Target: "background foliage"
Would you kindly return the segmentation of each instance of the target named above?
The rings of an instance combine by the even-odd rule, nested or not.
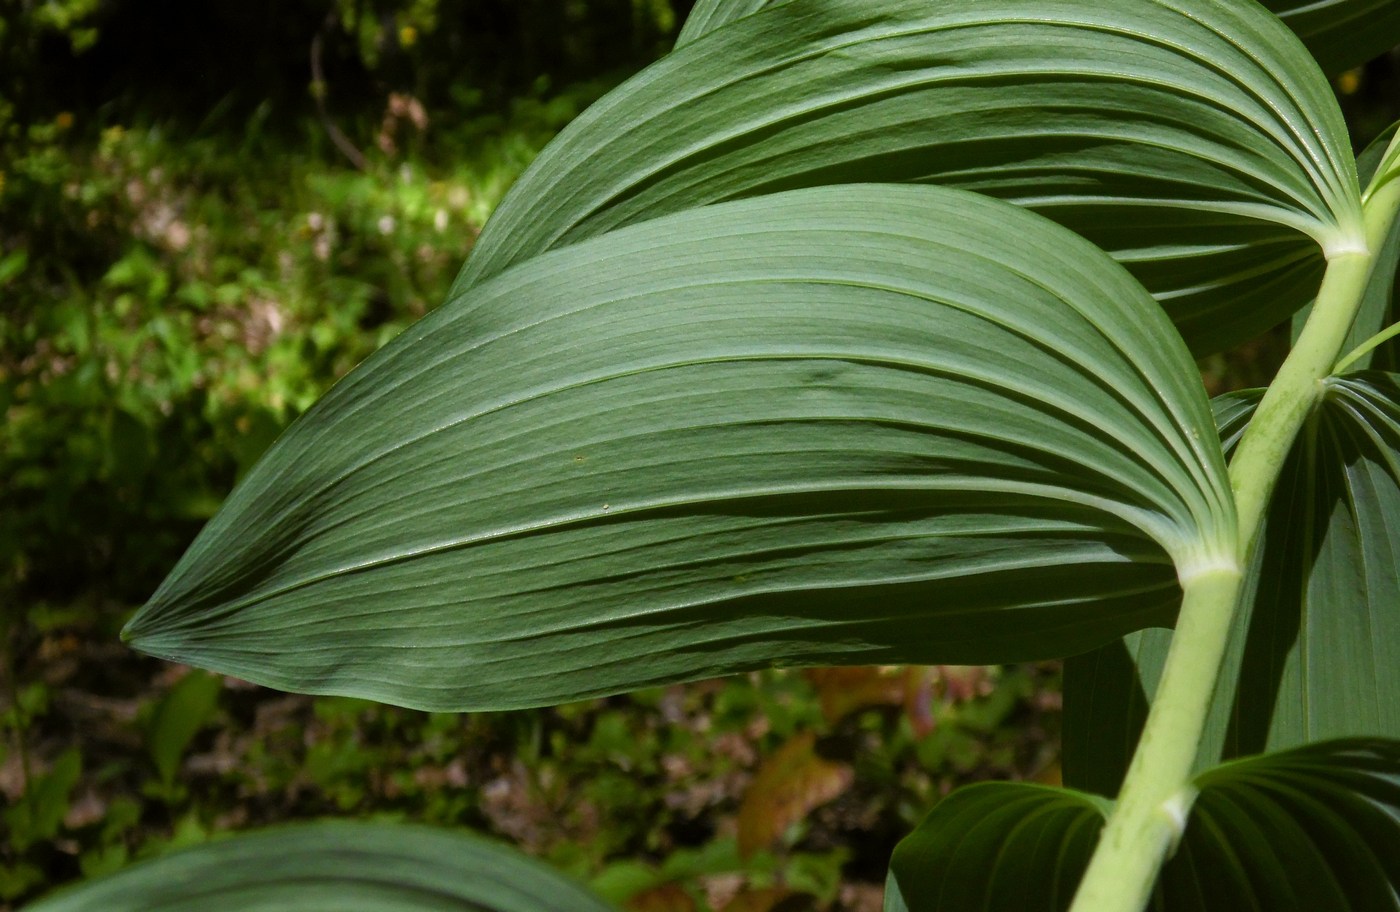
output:
[[[1057,667],[771,674],[531,712],[463,717],[417,713],[355,701],[285,696],[137,659],[116,643],[115,629],[152,589],[232,485],[284,426],[350,367],[440,301],[494,203],[549,137],[608,87],[668,48],[690,4],[679,0],[268,0],[203,3],[53,0],[0,6],[0,615],[0,793],[0,909],[62,883],[228,830],[297,816],[377,815],[475,827],[509,839],[641,909],[875,909],[892,844],[953,784],[985,778],[1055,777]],[[1394,56],[1337,80],[1359,139],[1395,119],[1400,83]],[[1275,334],[1202,365],[1213,392],[1266,379],[1279,352]]]

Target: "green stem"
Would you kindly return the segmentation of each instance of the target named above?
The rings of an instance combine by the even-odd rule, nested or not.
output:
[[[1364,206],[1365,246],[1358,252],[1339,253],[1331,258],[1314,306],[1301,336],[1259,405],[1229,468],[1238,517],[1237,567],[1210,570],[1182,581],[1183,599],[1162,678],[1117,800],[1069,912],[1140,912],[1149,902],[1160,868],[1183,833],[1195,792],[1192,782],[1193,769],[1241,591],[1242,568],[1247,566],[1282,466],[1303,423],[1319,399],[1360,306],[1375,259],[1370,251],[1379,250],[1400,210],[1400,179],[1381,173],[1368,192]],[[1400,144],[1398,135],[1386,162]]]
[[[1229,468],[1239,522],[1237,567],[1210,571],[1183,582],[1183,600],[1158,690],[1116,802],[1069,912],[1139,912],[1149,901],[1159,870],[1181,834],[1195,794],[1192,779],[1195,760],[1239,598],[1243,572],[1283,462],[1344,343],[1368,279],[1372,256],[1353,252],[1336,256],[1329,264],[1313,310],[1300,338],[1260,403]]]
[[[1116,803],[1072,905],[1071,912],[1136,912],[1146,906],[1156,881],[1159,868],[1183,831],[1194,793],[1189,784],[1200,736],[1213,693],[1242,579],[1240,570],[1208,571],[1185,584],[1181,611],[1158,690]]]
[[[1297,433],[1321,394],[1321,381],[1330,376],[1364,293],[1373,259],[1370,254],[1345,254],[1330,261],[1310,317],[1295,345],[1263,397],[1232,460],[1229,470],[1239,519],[1239,556],[1243,566],[1251,552],[1280,471]]]

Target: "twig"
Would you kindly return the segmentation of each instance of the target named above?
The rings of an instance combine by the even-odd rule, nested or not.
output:
[[[367,159],[332,120],[327,109],[325,101],[327,90],[321,61],[323,28],[313,36],[310,49],[310,63],[312,79],[311,91],[316,103],[320,119],[329,137],[334,144],[357,170],[367,171]],[[328,18],[326,24],[329,25],[333,20]]]

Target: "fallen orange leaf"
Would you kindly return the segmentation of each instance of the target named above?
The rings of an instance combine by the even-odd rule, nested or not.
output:
[[[849,788],[853,780],[853,773],[849,766],[821,759],[815,752],[815,734],[808,732],[796,736],[763,762],[745,794],[738,813],[738,844],[741,855],[745,857],[771,845],[793,824],[818,807],[836,798]]]

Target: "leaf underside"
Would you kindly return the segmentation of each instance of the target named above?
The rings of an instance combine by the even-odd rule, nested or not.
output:
[[[236,491],[127,631],[137,649],[289,690],[350,694],[430,709],[500,708],[548,703],[773,664],[984,663],[1081,651],[1148,624],[1170,623],[1178,597],[1173,561],[1203,560],[1232,546],[1233,508],[1206,401],[1186,350],[1150,297],[1100,251],[1042,218],[991,199],[935,187],[847,185],[716,206],[610,234],[533,260],[443,306],[358,368],[287,432]]]
[[[572,880],[510,848],[466,834],[404,824],[323,822],[282,826],[198,845],[60,892],[25,908],[32,912],[279,912],[547,912],[608,912],[611,908]]]
[[[984,0],[975,4],[896,0],[826,0],[767,6],[682,47],[602,99],[559,136],[516,184],[482,234],[454,290],[458,291],[534,255],[635,222],[709,203],[813,185],[867,181],[937,183],[977,191],[1028,206],[1080,232],[1122,262],[1159,299],[1197,354],[1223,349],[1284,319],[1308,301],[1324,267],[1319,244],[1355,239],[1359,232],[1359,192],[1346,129],[1330,87],[1291,32],[1256,5],[1189,0],[1128,0],[1106,5],[1096,0]]]
[[[1400,5],[1390,0],[1262,0],[1262,5],[1280,17],[1301,39],[1326,73],[1333,74],[1355,67],[1400,44]],[[780,0],[699,0],[685,23],[677,42],[678,47],[691,42],[718,28]]]
[[[1366,735],[1400,739],[1400,483],[1400,375],[1366,372],[1328,379],[1321,404],[1304,430],[1282,473],[1246,583],[1244,601],[1222,673],[1222,681],[1238,681],[1238,689],[1225,688],[1216,697],[1198,763],[1204,767],[1226,758],[1286,748],[1323,739]],[[1153,629],[1066,663],[1065,775],[1069,784],[1107,794],[1115,793],[1170,645],[1170,633]],[[1227,452],[1234,447],[1258,404],[1259,390],[1217,398],[1214,406]]]

